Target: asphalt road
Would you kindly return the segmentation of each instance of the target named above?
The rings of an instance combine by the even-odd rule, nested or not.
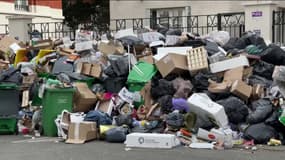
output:
[[[71,144],[66,144],[62,142],[58,142],[56,139],[46,138],[42,138],[33,140],[30,138],[25,138],[22,136],[0,136],[0,160],[148,160],[146,159],[155,160],[220,160],[228,159],[233,160],[280,160],[285,159],[285,147],[262,147],[258,146],[258,150],[254,152],[250,150],[240,149],[218,150],[191,149],[184,147],[178,147],[174,149],[167,150],[155,149],[126,149],[123,144],[113,144],[100,141],[94,141],[84,144],[77,145]]]

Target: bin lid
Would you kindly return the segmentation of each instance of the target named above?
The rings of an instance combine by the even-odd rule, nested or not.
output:
[[[145,83],[151,80],[152,77],[156,74],[157,70],[157,69],[154,65],[144,62],[138,62],[133,68],[131,72],[129,74],[128,79],[128,83]]]
[[[18,89],[18,85],[13,83],[0,83],[0,89],[3,89],[1,90],[6,89]]]

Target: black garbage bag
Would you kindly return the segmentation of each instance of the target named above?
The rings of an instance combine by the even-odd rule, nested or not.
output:
[[[170,95],[167,95],[160,97],[157,102],[158,102],[158,103],[161,108],[161,112],[165,114],[167,114],[171,112],[172,112],[173,105],[172,102],[172,98],[174,98]]]
[[[249,45],[253,45],[257,46],[261,49],[265,49],[266,48],[266,44],[263,38],[256,34],[256,33],[249,31],[250,32],[245,32],[241,38],[238,40],[241,42],[246,45],[245,46],[245,47]],[[238,48],[241,49],[245,49],[243,48]]]
[[[161,97],[165,95],[170,95],[172,96],[176,92],[172,83],[173,82],[168,81],[164,79],[161,79],[157,81],[158,80],[153,79],[152,81],[151,88],[151,95],[154,100],[156,100]]]
[[[209,98],[213,100],[214,101],[216,101],[228,98],[229,97],[232,95],[230,92],[220,93],[211,93],[210,91],[206,90],[202,92],[206,94],[207,94]]]
[[[279,134],[280,138],[279,138],[282,142],[283,146],[285,143],[285,126],[279,121],[279,117],[281,114],[280,112],[276,111],[274,111],[270,117],[265,120],[265,124],[266,124],[273,127],[278,133],[279,131]]]
[[[274,44],[272,44],[268,46],[261,54],[261,60],[262,60],[268,63],[276,65],[285,65],[285,51],[283,50],[278,46]]]
[[[111,65],[107,67],[104,71],[105,74],[110,77],[117,77],[117,76]]]
[[[138,45],[144,45],[144,42],[137,37],[133,36],[125,36],[117,39],[117,40],[121,41],[124,47],[128,46],[129,44],[129,46]]]
[[[236,97],[231,96],[229,98],[217,101],[217,103],[223,106],[228,117],[230,123],[237,124],[242,123],[246,121],[246,117],[248,116],[248,108],[246,104],[238,98]]]
[[[269,80],[272,80],[272,76],[274,69],[274,65],[267,63],[263,61],[259,61],[259,63],[256,63],[253,67],[253,74],[256,75],[263,77]]]
[[[238,38],[236,37],[231,37],[227,43],[223,46],[222,47],[224,50],[229,51],[227,50],[231,50],[237,47],[235,46],[238,44],[236,44],[238,40]],[[239,48],[241,48],[240,46]]]
[[[116,122],[117,126],[119,126],[126,125],[131,127],[132,125],[133,120],[131,115],[127,114],[123,115],[118,115],[118,116],[114,118]]]
[[[93,93],[96,93],[94,94],[99,93],[104,93],[105,91],[104,86],[101,84],[94,84],[91,89]]]
[[[207,45],[206,44],[203,40],[197,39],[193,40],[189,40],[185,41],[181,44],[178,46],[192,46],[194,48],[199,47]]]
[[[64,83],[69,83],[67,84],[71,83],[71,81],[69,75],[65,73],[59,73],[61,74],[57,75],[57,79],[60,81]]]
[[[172,35],[181,36],[182,35],[182,31],[177,29],[169,29],[166,33],[166,35]]]
[[[14,83],[18,85],[20,85],[22,82],[22,76],[20,70],[21,69],[16,69],[12,67],[9,68],[1,73],[0,76],[0,82]]]
[[[207,50],[208,56],[211,56],[215,54],[220,51],[218,47],[219,47],[217,43],[209,41],[206,41],[206,44],[205,49]]]
[[[68,58],[68,56],[64,56],[64,57],[59,58],[55,63],[53,67],[52,73],[54,74],[67,73],[73,73],[74,69],[74,68],[73,64],[69,63],[66,63],[66,61]]]
[[[116,143],[122,143],[126,140],[126,136],[129,132],[129,128],[125,127],[116,127],[114,128],[113,128],[107,131],[106,134],[106,140],[107,142]]]
[[[160,34],[166,35],[166,34],[169,29],[167,27],[160,24],[157,24],[154,28],[156,30],[158,31],[156,32],[162,33]]]
[[[112,70],[115,72],[116,76],[127,76],[129,72],[129,66],[128,57],[126,56],[122,57],[121,57],[115,60],[111,60],[111,59],[109,60],[111,64]]]
[[[257,75],[251,75],[248,80],[250,86],[251,85],[260,84],[262,86],[266,88],[268,88],[272,85],[273,81],[267,79]]]
[[[216,75],[209,72],[203,73],[204,72],[200,72],[194,76],[192,80],[192,83],[194,87],[194,90],[197,92],[202,92],[206,90],[208,90],[208,88],[209,84],[208,79],[210,79],[217,82],[221,82],[223,80],[217,76]]]
[[[168,126],[169,124],[169,126],[174,129],[178,129],[182,127],[184,124],[184,118],[183,114],[182,114],[178,112],[171,112],[173,113],[169,113],[166,118],[166,122]]]
[[[106,91],[113,93],[119,93],[120,90],[124,87],[125,87],[127,79],[127,77],[109,77],[103,80],[104,89],[105,87]]]
[[[278,140],[278,134],[276,130],[272,127],[263,123],[258,123],[260,124],[255,124],[248,127],[245,132],[244,134],[244,138],[247,140],[254,140],[254,143],[257,144],[265,144],[272,138],[277,138]]]
[[[247,118],[247,122],[250,124],[254,124],[264,122],[268,116],[270,116],[272,112],[272,105],[270,101],[271,100],[265,99],[259,99],[259,100],[252,102],[252,108],[253,112],[249,114]]]

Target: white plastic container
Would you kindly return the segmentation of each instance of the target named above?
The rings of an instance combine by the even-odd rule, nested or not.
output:
[[[187,100],[190,105],[190,110],[198,115],[203,119],[208,119],[208,117],[210,117],[214,119],[219,127],[223,128],[227,127],[228,123],[228,118],[226,114],[223,106],[216,103],[211,100],[206,94],[200,93],[195,93]]]
[[[163,148],[167,149],[172,148],[176,146],[180,145],[180,142],[175,135],[168,134],[164,134],[146,133],[133,133],[128,135],[127,135],[125,143],[126,145],[126,147],[130,147],[147,148]]]

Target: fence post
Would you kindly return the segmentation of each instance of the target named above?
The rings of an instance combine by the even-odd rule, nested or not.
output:
[[[272,43],[275,43],[275,16],[276,12],[277,11],[273,10],[272,19]]]
[[[221,16],[223,16],[221,14],[217,14],[217,27],[218,31],[221,31],[222,29],[222,20]]]

